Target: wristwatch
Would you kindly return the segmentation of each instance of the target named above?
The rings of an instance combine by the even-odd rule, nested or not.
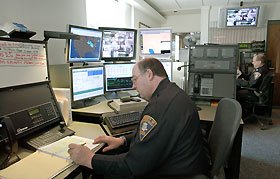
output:
[[[118,137],[120,138],[124,141],[123,145],[126,146],[127,145],[127,141],[125,137],[123,136]]]

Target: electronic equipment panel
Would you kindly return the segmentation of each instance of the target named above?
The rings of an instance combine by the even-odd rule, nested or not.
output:
[[[90,99],[104,94],[104,67],[102,66],[85,66],[81,67],[74,67],[70,68],[70,72],[71,78],[70,77],[71,85],[71,90],[72,102],[73,102]]]
[[[80,35],[80,39],[79,40],[71,39],[66,41],[66,60],[68,63],[79,62],[91,62],[100,61],[101,59],[102,42],[103,36],[103,31],[101,30],[90,28],[80,26],[70,25],[68,31],[74,34]]]
[[[103,30],[104,34],[103,41],[102,54],[102,58],[106,61],[129,61],[133,59],[135,59],[136,53],[136,44],[137,30],[135,29],[122,28],[104,27],[99,27],[99,29]]]
[[[150,55],[155,56],[153,55],[160,56],[170,56],[171,54],[172,31],[172,29],[163,29],[165,28],[158,29],[154,29],[151,28],[147,29],[139,29],[140,41],[140,55],[143,56],[148,56]]]
[[[238,56],[237,49],[237,45],[197,45],[190,47],[189,58],[188,83],[188,94],[194,98],[200,98],[219,99],[223,97],[235,98],[236,92],[236,85],[235,87],[236,76],[237,62]]]
[[[1,124],[4,117],[9,117],[12,122],[15,131],[17,139],[23,138],[28,135],[42,130],[60,121],[64,121],[62,115],[58,107],[58,104],[55,97],[51,87],[48,80],[44,82],[30,84],[10,87],[0,89],[0,97],[1,101],[0,106],[0,116]],[[5,131],[2,126],[0,129],[1,139],[0,137],[0,142],[6,138],[2,136],[7,136]]]
[[[105,74],[106,92],[118,91],[123,90],[128,90],[132,89],[133,83],[131,79],[132,77],[132,70],[135,63],[124,63],[122,64],[105,64]]]

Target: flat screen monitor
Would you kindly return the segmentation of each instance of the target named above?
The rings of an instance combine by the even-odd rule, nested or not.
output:
[[[124,90],[128,90],[132,89],[133,83],[131,79],[132,77],[132,70],[135,63],[126,63],[122,64],[105,64],[105,78],[106,88],[106,92],[110,92]]]
[[[229,27],[244,27],[257,26],[259,10],[259,7],[241,7],[239,8],[228,8],[226,11],[226,26]]]
[[[172,31],[172,30],[173,29],[141,29],[139,30],[140,40],[140,55],[143,56],[155,55],[164,56],[170,56],[171,54]]]
[[[161,61],[162,64],[167,74],[170,81],[172,80],[172,62],[170,61]]]
[[[79,62],[91,62],[100,61],[101,59],[102,42],[103,36],[103,31],[96,29],[78,26],[73,25],[69,25],[69,32],[73,33],[74,34],[80,35],[80,39],[79,40],[73,39],[67,40],[66,47],[66,60],[68,63]]]
[[[119,28],[103,27],[99,27],[99,29],[103,30],[104,34],[103,40],[102,55],[102,59],[106,61],[129,61],[133,59],[135,59],[136,53],[136,44],[137,30],[135,29]]]
[[[104,94],[104,66],[84,66],[82,67],[74,67],[70,68],[71,82],[71,86],[72,102],[75,102],[83,100],[88,100],[93,99],[93,98]]]

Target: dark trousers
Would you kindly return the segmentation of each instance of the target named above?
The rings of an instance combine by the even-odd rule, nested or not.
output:
[[[252,113],[252,111],[253,105],[248,102],[249,100],[247,99],[251,98],[250,99],[254,98],[254,94],[251,91],[244,89],[237,88],[236,99],[241,105],[242,107],[242,118],[244,119]]]

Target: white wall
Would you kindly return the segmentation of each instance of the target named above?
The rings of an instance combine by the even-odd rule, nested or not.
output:
[[[166,16],[166,23],[162,23],[161,26],[164,27],[172,27],[172,29],[173,33],[182,32],[200,32],[200,21],[201,15],[200,17],[200,12],[193,14],[171,15]]]
[[[5,3],[1,3],[0,10],[0,24],[2,25],[6,22],[16,22],[21,23],[25,25],[32,31],[38,33],[30,39],[37,40],[44,40],[43,33],[44,30],[61,31],[66,32],[66,24],[86,25],[86,11],[85,0],[45,0],[6,0]],[[59,64],[64,63],[64,54],[65,40],[50,39],[48,48],[49,52],[49,58],[50,64]]]
[[[149,26],[154,28],[161,27],[161,22],[157,20],[151,16],[136,8],[134,8],[134,26],[135,28],[139,28],[139,22],[141,22]]]
[[[87,16],[87,26],[90,27],[96,28],[101,27],[112,27],[129,28],[133,27],[132,22],[132,9],[131,5],[128,4],[123,1],[105,0],[86,0]]]

